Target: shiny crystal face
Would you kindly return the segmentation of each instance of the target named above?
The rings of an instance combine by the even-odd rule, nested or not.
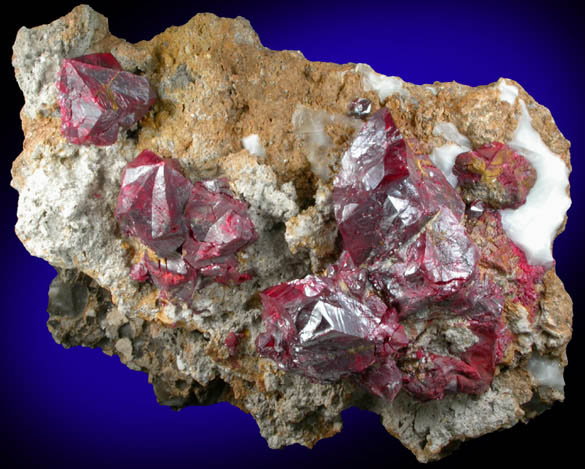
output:
[[[256,342],[259,353],[276,361],[282,368],[301,373],[313,379],[329,381],[349,377],[375,395],[392,400],[402,388],[421,400],[442,398],[447,392],[482,393],[487,390],[511,337],[502,317],[505,300],[513,295],[529,308],[531,295],[542,273],[538,268],[528,265],[520,250],[502,233],[500,251],[517,260],[516,283],[515,291],[503,291],[494,281],[484,250],[480,250],[470,235],[501,228],[499,213],[487,208],[488,200],[473,200],[467,204],[426,155],[415,155],[402,137],[388,110],[383,107],[369,119],[342,158],[340,170],[334,182],[333,207],[344,250],[338,262],[330,267],[325,276],[311,276],[266,289],[261,294],[265,329]],[[469,179],[465,164],[471,158],[485,158],[488,172],[497,172],[506,183],[515,175],[529,173],[520,156],[497,144],[472,155],[461,155],[460,181]],[[467,334],[469,344],[461,349],[442,349],[425,336],[434,327],[446,334]],[[502,159],[501,171],[492,169]],[[492,262],[502,255],[489,256]]]
[[[151,151],[145,150],[134,160],[127,165],[122,175],[122,183],[115,214],[122,230],[126,235],[138,238],[158,255],[164,257],[171,255],[183,244],[187,230],[183,213],[193,186],[183,175],[176,161],[161,158]]]
[[[312,378],[329,381],[334,381],[344,376],[361,373],[376,363],[393,359],[406,344],[406,336],[397,321],[397,317],[371,289],[360,271],[352,266],[350,259],[345,270],[338,269],[339,265],[330,267],[327,277],[308,276],[302,279],[275,286],[263,291],[261,297],[264,308],[263,320],[268,330],[257,338],[257,346],[260,353],[277,361],[283,368],[299,371]]]
[[[257,236],[254,226],[247,213],[247,208],[246,204],[234,198],[226,179],[217,179],[212,181],[198,182],[194,184],[190,197],[185,209],[185,218],[190,230],[190,234],[183,247],[183,252],[186,259],[192,267],[197,268],[213,264],[215,259],[233,256],[240,249],[256,240]]]
[[[57,83],[61,113],[61,131],[70,143],[81,144],[110,145],[116,142],[120,128],[128,128],[141,119],[156,100],[155,95],[146,78],[124,71],[113,55],[108,53],[87,55],[75,58],[63,60]]]
[[[348,108],[348,113],[349,115],[361,118],[367,117],[371,113],[372,104],[370,100],[366,98],[356,98],[349,103]]]
[[[143,282],[150,278],[159,289],[162,297],[170,301],[190,302],[194,292],[213,281],[225,284],[237,284],[252,279],[252,273],[239,271],[236,253],[257,240],[257,234],[248,213],[246,204],[235,198],[226,180],[220,179],[192,183],[184,177],[180,166],[176,160],[163,159],[146,149],[124,169],[115,215],[124,234],[135,238],[153,251],[152,255],[146,252],[141,260],[133,266],[130,275],[136,281]]]

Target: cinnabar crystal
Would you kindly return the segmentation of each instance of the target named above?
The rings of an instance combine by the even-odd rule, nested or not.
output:
[[[70,143],[81,144],[110,145],[116,142],[120,128],[128,128],[141,119],[157,99],[146,78],[123,70],[113,55],[108,53],[100,53],[63,60],[57,81],[58,97],[61,113],[61,133]]]

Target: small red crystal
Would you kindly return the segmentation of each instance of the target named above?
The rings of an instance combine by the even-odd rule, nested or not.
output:
[[[238,268],[238,263],[236,257],[232,255],[215,260],[216,263],[206,265],[198,270],[201,276],[222,284],[228,285],[233,284],[237,285],[250,280],[254,277],[251,272],[240,272]],[[208,283],[204,282],[201,286],[204,286]]]
[[[363,118],[369,115],[371,111],[372,105],[371,101],[366,98],[355,98],[349,103],[348,108],[348,113],[350,116],[354,116],[359,118]]]
[[[381,397],[389,401],[393,401],[397,394],[402,389],[403,381],[403,373],[399,368],[394,359],[385,359],[382,363],[376,364],[364,371],[359,378],[359,382],[370,392],[374,395]]]
[[[237,334],[232,331],[226,336],[225,340],[225,344],[228,350],[229,355],[234,357],[237,353],[237,348],[240,341],[241,335],[242,334]]]
[[[130,273],[131,278],[141,283],[146,281],[149,277],[148,267],[144,258],[141,259],[141,260],[132,266]]]
[[[185,237],[186,229],[183,212],[191,191],[192,185],[182,174],[180,167],[176,161],[167,159],[162,159],[152,152],[145,150],[134,160],[127,165],[122,174],[122,183],[115,212],[115,216],[125,234],[136,237],[143,243],[151,248],[161,257],[165,257],[174,253],[183,243]]]
[[[61,111],[61,132],[71,143],[80,144],[110,145],[116,142],[119,128],[128,128],[143,117],[155,101],[155,95],[146,78],[122,70],[121,66],[111,53],[89,55],[63,60],[57,82],[59,94],[58,99]]]
[[[163,260],[154,261],[147,256],[144,257],[149,273],[155,285],[161,291],[161,297],[172,301],[176,299],[186,302],[190,302],[195,291],[198,285],[198,279],[197,272],[188,265],[178,253]]]
[[[528,193],[536,181],[536,171],[527,159],[505,144],[498,142],[493,142],[475,150],[458,155],[452,172],[458,177],[458,184],[461,189],[463,197],[468,203],[478,200],[482,200],[491,207],[496,209],[517,208],[524,204]]]
[[[184,254],[186,259],[193,267],[198,268],[206,265],[218,258],[235,254],[239,250],[255,241],[258,237],[253,224],[247,212],[247,205],[235,198],[229,189],[228,180],[222,179],[207,181],[202,181],[195,183],[185,209],[185,215],[187,223],[191,231],[191,235],[184,247]]]

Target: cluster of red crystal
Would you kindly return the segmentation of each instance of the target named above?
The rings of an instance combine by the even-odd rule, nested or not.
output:
[[[489,387],[498,363],[510,338],[502,318],[504,299],[501,289],[488,274],[478,268],[480,252],[464,228],[465,203],[427,156],[415,155],[399,132],[388,110],[383,108],[369,119],[341,160],[341,169],[334,183],[333,201],[336,220],[343,240],[344,252],[339,262],[323,277],[311,276],[262,291],[266,331],[257,338],[258,353],[273,359],[283,368],[297,371],[316,379],[332,380],[350,374],[373,393],[391,400],[403,386],[419,399],[438,399],[447,392],[482,393]],[[408,341],[400,322],[406,320],[429,321],[458,317],[476,337],[475,343],[460,354],[440,355]]]
[[[505,144],[497,142],[493,142],[473,151],[463,153],[457,156],[454,167],[453,172],[458,178],[458,183],[464,200],[469,203],[479,199],[494,209],[517,208],[524,204],[528,193],[536,181],[536,172],[533,166],[521,155]]]
[[[71,143],[80,144],[110,145],[116,142],[119,129],[129,127],[142,118],[155,101],[155,95],[146,78],[124,71],[114,56],[108,53],[100,53],[63,60],[58,78],[57,86],[59,93],[58,99],[61,111],[61,132]]]
[[[122,230],[126,235],[135,237],[156,253],[156,258],[146,253],[141,261],[132,267],[131,274],[133,279],[142,282],[150,278],[160,290],[163,297],[188,302],[196,289],[204,287],[209,281],[224,283],[240,283],[251,278],[251,274],[239,272],[235,253],[255,241],[257,236],[254,226],[247,212],[247,205],[236,199],[224,179],[197,182],[193,184],[183,176],[180,166],[175,160],[162,159],[152,152],[145,150],[124,169],[115,215]]]

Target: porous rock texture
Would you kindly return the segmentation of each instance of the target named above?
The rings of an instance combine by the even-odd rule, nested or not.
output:
[[[441,458],[463,441],[528,420],[564,398],[562,375],[571,330],[572,304],[552,266],[538,286],[535,318],[529,318],[525,309],[507,305],[504,314],[513,337],[489,390],[480,396],[449,394],[444,399],[421,402],[402,390],[392,404],[344,381],[326,385],[281,370],[270,360],[258,357],[253,341],[262,330],[259,291],[273,285],[321,271],[339,255],[338,235],[331,204],[332,181],[341,157],[363,122],[347,114],[348,103],[359,97],[371,99],[373,112],[386,105],[415,153],[431,154],[436,148],[461,144],[461,135],[470,147],[512,140],[524,102],[534,128],[546,146],[570,168],[569,143],[558,130],[548,110],[535,102],[515,81],[507,80],[474,88],[453,82],[416,85],[377,75],[366,65],[309,62],[298,51],[272,51],[264,48],[246,18],[226,19],[200,13],[182,27],[173,27],[147,42],[132,44],[109,34],[107,19],[84,4],[49,25],[19,31],[14,48],[13,65],[26,102],[21,114],[25,138],[23,151],[13,165],[13,185],[20,193],[16,233],[31,254],[49,261],[59,272],[49,289],[49,328],[55,340],[66,347],[78,345],[101,348],[108,354],[117,354],[129,368],[147,373],[160,403],[175,408],[227,401],[253,415],[271,448],[297,443],[309,446],[342,430],[341,411],[353,405],[379,413],[384,427],[424,462]],[[130,269],[142,251],[137,241],[123,236],[113,216],[124,166],[144,149],[178,160],[190,181],[226,176],[235,194],[246,203],[260,239],[238,254],[241,270],[254,270],[255,278],[238,286],[213,284],[198,292],[191,307],[160,302],[156,288],[150,283],[140,284],[130,278]],[[121,131],[116,144],[105,147],[71,145],[61,136],[56,81],[61,59],[99,52],[111,52],[126,70],[146,76],[159,98],[145,118],[128,130]],[[434,326],[436,347],[466,348],[470,339],[448,320]],[[245,148],[241,139],[252,135],[262,148]]]

